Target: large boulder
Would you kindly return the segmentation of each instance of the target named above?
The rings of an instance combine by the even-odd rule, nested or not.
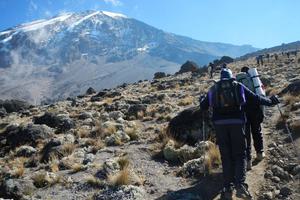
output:
[[[156,72],[154,75],[154,79],[158,79],[166,77],[166,76],[165,72]]]
[[[11,99],[13,100],[10,100],[0,101],[0,107],[4,107],[7,113],[18,112],[20,111],[29,109],[32,106],[29,103],[25,102],[26,101]]]
[[[86,92],[86,95],[91,95],[96,93],[95,89],[91,87],[90,86]]]
[[[191,61],[188,61],[182,65],[178,73],[177,71],[177,75],[178,74],[189,72],[197,72],[199,68],[199,67],[195,62]]]
[[[299,95],[300,93],[300,80],[296,80],[298,81],[295,81],[291,83],[278,94],[281,95],[289,93],[293,95]]]
[[[50,127],[59,129],[57,130],[63,132],[64,132],[69,130],[75,127],[75,124],[73,120],[71,119],[66,115],[57,115],[53,113],[46,112],[44,115],[38,117],[34,117],[33,121],[34,121],[35,124],[44,124]]]
[[[26,144],[34,146],[37,144],[38,140],[43,140],[49,138],[54,135],[53,134],[53,130],[47,126],[45,125],[41,125],[29,124],[25,126],[18,126],[14,125],[7,127],[6,131],[2,134],[6,135],[6,144],[14,148],[15,147]]]
[[[167,130],[167,135],[172,138],[179,142],[187,143],[190,144],[194,144],[198,141],[204,140],[203,139],[203,129],[205,132],[206,138],[214,137],[214,131],[212,123],[209,118],[208,112],[202,112],[200,108],[198,107],[192,107],[185,110],[184,110],[172,119],[171,120],[168,125]],[[204,124],[204,129],[203,127]]]

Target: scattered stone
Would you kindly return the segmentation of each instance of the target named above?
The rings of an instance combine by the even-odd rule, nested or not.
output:
[[[82,163],[85,165],[87,165],[89,163],[93,162],[94,158],[95,160],[95,155],[91,153],[87,154],[86,154]]]
[[[179,71],[180,72],[175,73],[178,74],[189,72],[194,72],[198,71],[199,67],[195,62],[191,61],[188,61],[182,65]]]
[[[273,165],[271,169],[274,175],[275,176],[276,176],[283,180],[287,180],[286,181],[290,179],[290,178],[289,174],[280,167],[276,165]]]
[[[94,199],[97,200],[142,200],[146,199],[145,196],[146,193],[145,190],[139,187],[130,185],[126,185],[128,186],[122,186],[115,188],[117,189],[109,188],[103,191],[98,194],[94,195]]]
[[[36,153],[37,151],[36,149],[30,146],[28,146],[24,145],[24,146],[19,147],[16,152],[16,156],[23,157],[29,157]]]
[[[285,197],[286,197],[292,194],[292,191],[289,187],[285,186],[284,187],[280,189],[280,194]]]

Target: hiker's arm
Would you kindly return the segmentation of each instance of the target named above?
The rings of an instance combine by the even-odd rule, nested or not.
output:
[[[250,90],[247,88],[243,86],[240,87],[243,87],[246,99],[247,102],[255,104],[265,105],[267,106],[271,106],[275,105],[273,101],[269,98],[258,95],[254,93]]]
[[[209,106],[208,94],[207,96],[206,94],[205,98],[200,99],[200,106],[201,110],[208,110]]]

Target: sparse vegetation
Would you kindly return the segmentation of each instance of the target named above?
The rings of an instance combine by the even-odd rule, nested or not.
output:
[[[79,173],[77,172],[83,171],[87,169],[84,165],[76,163],[76,165],[75,163],[72,167],[72,173]]]
[[[45,172],[41,172],[37,174],[32,177],[34,185],[38,188],[41,188],[47,186],[49,184],[46,178],[46,174]]]
[[[62,150],[63,151],[65,155],[71,155],[75,149],[75,144],[71,143],[67,143],[63,145]]]
[[[115,186],[128,185],[129,183],[129,170],[127,167],[123,169],[116,174],[114,175],[109,176],[108,181],[110,185]]]
[[[137,132],[137,128],[133,127],[135,128],[127,128],[126,127],[125,132],[130,138],[130,140],[138,140],[139,137]]]
[[[89,176],[86,180],[86,183],[95,188],[102,188],[104,185],[103,181],[102,181],[99,179],[93,176]]]

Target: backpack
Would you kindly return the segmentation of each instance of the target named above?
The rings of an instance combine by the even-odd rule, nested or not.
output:
[[[210,96],[209,99],[210,106],[217,112],[221,114],[229,114],[239,112],[241,111],[241,107],[245,102],[245,98],[244,91],[242,87],[238,82],[231,80],[221,80],[214,85]]]
[[[236,80],[241,83],[245,86],[250,90],[255,93],[256,93],[255,88],[253,81],[251,77],[248,73],[244,72],[241,72],[236,75]]]

